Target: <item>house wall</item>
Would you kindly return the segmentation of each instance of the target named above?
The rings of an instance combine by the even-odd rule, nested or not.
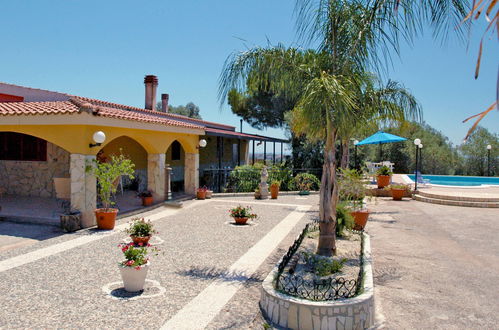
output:
[[[47,161],[10,161],[4,160],[0,161],[0,189],[6,194],[12,194],[26,196],[51,197],[55,197],[55,192],[53,180],[54,177],[69,178],[69,153],[63,149],[47,141]]]

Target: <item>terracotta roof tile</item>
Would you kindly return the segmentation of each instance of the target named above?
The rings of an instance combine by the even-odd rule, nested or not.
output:
[[[84,98],[81,98],[68,101],[42,102],[18,102],[0,103],[0,116],[17,115],[41,115],[60,114],[79,113],[83,111],[89,112],[97,116],[127,120],[159,124],[170,126],[183,127],[197,129],[204,129],[204,126],[197,125],[177,120],[166,118],[151,111],[150,112],[138,111],[133,109],[127,110],[104,106],[95,105],[89,102],[85,102]]]

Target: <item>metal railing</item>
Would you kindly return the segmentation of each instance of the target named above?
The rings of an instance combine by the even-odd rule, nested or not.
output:
[[[357,279],[346,279],[342,277],[329,278],[325,279],[316,278],[311,280],[305,279],[301,276],[293,273],[298,259],[295,255],[305,236],[311,231],[317,230],[317,224],[307,224],[300,235],[290,247],[282,259],[278,266],[278,270],[274,285],[276,290],[295,297],[316,301],[320,301],[335,300],[343,298],[351,298],[361,293],[363,289],[362,285],[363,281],[363,258],[364,236],[361,234],[361,245],[360,268]]]
[[[261,175],[261,170],[257,169],[239,168],[219,168],[214,169],[201,169],[199,174],[200,182],[200,186],[205,186],[211,189],[215,192],[252,192],[259,186]],[[300,173],[307,173],[314,174],[320,180],[322,173],[322,169],[316,168],[293,169],[291,168],[275,168],[269,167],[268,172],[269,176],[267,182],[270,183],[275,180],[281,182],[280,190],[283,191],[295,190],[293,178]]]

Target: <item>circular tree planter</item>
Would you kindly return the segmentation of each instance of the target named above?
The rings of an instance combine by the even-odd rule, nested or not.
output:
[[[149,263],[144,264],[144,265],[136,267],[127,267],[119,266],[125,290],[129,292],[135,292],[143,290],[149,266]]]
[[[108,209],[103,208],[101,209],[97,209],[96,208],[95,213],[97,224],[97,228],[100,229],[106,230],[110,230],[114,229],[116,220],[116,217],[119,210],[117,209],[112,208],[108,208]]]

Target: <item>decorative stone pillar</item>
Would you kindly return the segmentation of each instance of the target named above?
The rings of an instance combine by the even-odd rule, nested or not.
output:
[[[147,176],[148,184],[148,190],[152,192],[153,196],[154,202],[160,202],[165,200],[165,161],[166,157],[164,153],[158,154],[148,154]]]
[[[267,183],[268,175],[267,166],[264,166],[261,172],[261,181],[259,185],[260,191],[261,199],[267,199],[269,195],[268,185]]]
[[[90,227],[96,224],[94,212],[96,205],[97,194],[96,189],[96,179],[94,175],[86,172],[86,167],[91,161],[95,159],[95,156],[91,155],[75,154],[70,154],[70,179],[71,185],[70,189],[71,195],[71,208],[79,210],[82,214],[82,221],[81,225],[83,228]]]
[[[185,156],[184,179],[184,187],[185,193],[192,195],[196,195],[196,191],[199,186],[199,153],[187,153],[186,151]]]
[[[172,199],[171,182],[172,169],[169,164],[166,164],[165,171],[165,194],[166,200],[170,200]]]

